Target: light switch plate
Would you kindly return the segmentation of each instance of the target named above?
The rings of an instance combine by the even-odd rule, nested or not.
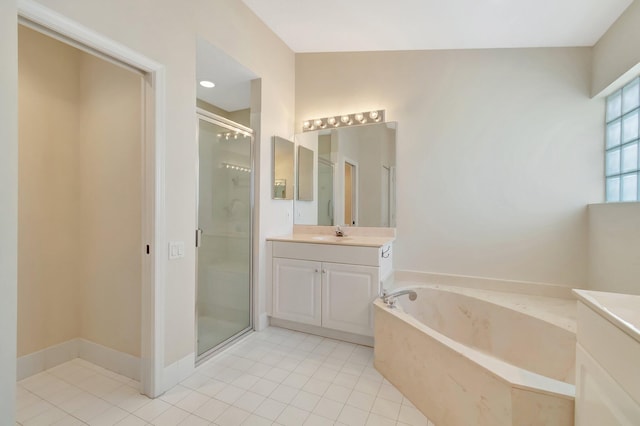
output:
[[[170,260],[179,258],[183,258],[185,254],[185,243],[182,241],[177,241],[173,242],[169,242],[169,258]]]

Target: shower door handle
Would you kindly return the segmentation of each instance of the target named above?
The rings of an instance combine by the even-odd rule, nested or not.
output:
[[[195,245],[197,248],[201,246],[202,242],[203,231],[202,228],[197,228],[199,229],[196,229],[195,241]]]

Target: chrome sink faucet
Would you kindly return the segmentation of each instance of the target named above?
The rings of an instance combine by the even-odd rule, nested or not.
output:
[[[335,236],[337,237],[341,237],[345,236],[344,232],[342,231],[340,226],[338,226],[336,227]]]

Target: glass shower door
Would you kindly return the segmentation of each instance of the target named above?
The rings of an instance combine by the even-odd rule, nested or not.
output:
[[[197,356],[202,359],[226,342],[251,329],[252,325],[251,304],[251,278],[252,164],[252,137],[247,128],[237,127],[226,121],[198,113],[198,134],[199,156],[197,256]]]

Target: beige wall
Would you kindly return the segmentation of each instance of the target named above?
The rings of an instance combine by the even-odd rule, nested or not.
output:
[[[0,236],[0,310],[0,383],[0,413],[3,413],[3,421],[10,425],[14,424],[15,414],[16,340],[17,318],[17,282],[18,184],[18,77],[16,5],[14,1],[0,1],[0,77],[0,148],[3,152],[0,156]]]
[[[79,152],[79,223],[81,231],[78,246],[82,251],[81,260],[82,274],[79,281],[81,300],[81,337],[134,356],[140,356],[141,334],[141,269],[143,250],[141,220],[142,187],[141,146],[142,79],[140,75],[90,55],[82,54],[80,66],[80,103],[78,148]]]
[[[252,112],[261,113],[256,146],[257,172],[260,184],[256,187],[258,223],[255,230],[260,250],[257,260],[258,306],[261,313],[265,314],[265,236],[290,232],[292,221],[291,202],[271,201],[269,188],[271,135],[292,137],[294,108],[294,54],[243,3],[236,0],[191,0],[180,2],[166,0],[158,1],[151,6],[145,2],[82,0],[38,0],[41,4],[162,64],[166,71],[166,178],[166,238],[170,241],[186,241],[185,258],[169,261],[166,266],[165,311],[165,364],[169,365],[194,351],[195,336],[194,319],[195,293],[195,249],[192,245],[195,226],[195,163],[196,155],[194,105],[196,97],[195,83],[196,35],[220,48],[260,78],[261,100],[258,108],[252,108]]]
[[[80,336],[79,307],[81,296],[79,292],[79,258],[83,252],[79,244],[79,179],[78,124],[80,105],[80,51],[24,27],[19,28],[19,127],[20,137],[19,160],[18,321],[18,357]]]
[[[594,204],[589,206],[589,279],[588,288],[594,290],[634,294],[640,294],[640,285],[639,281],[640,273],[640,203],[612,203],[608,204]]]
[[[127,70],[89,55],[24,27],[20,27],[19,38],[20,66],[20,111],[19,218],[18,357],[75,338],[80,337],[135,356],[140,355],[141,221],[141,77]]]
[[[387,109],[387,121],[398,121],[397,142],[397,213],[396,268],[400,269],[585,286],[587,278],[587,224],[586,203],[602,201],[602,101],[589,99],[591,55],[589,48],[559,48],[555,49],[519,49],[317,54],[296,55],[296,124],[299,130],[303,119],[382,108]]]
[[[616,82],[612,90],[625,83],[640,73],[640,16],[640,1],[634,1],[593,47],[593,73],[591,94],[595,96],[609,87],[612,83]],[[633,68],[631,74],[626,73]],[[621,81],[617,81],[622,76]]]

